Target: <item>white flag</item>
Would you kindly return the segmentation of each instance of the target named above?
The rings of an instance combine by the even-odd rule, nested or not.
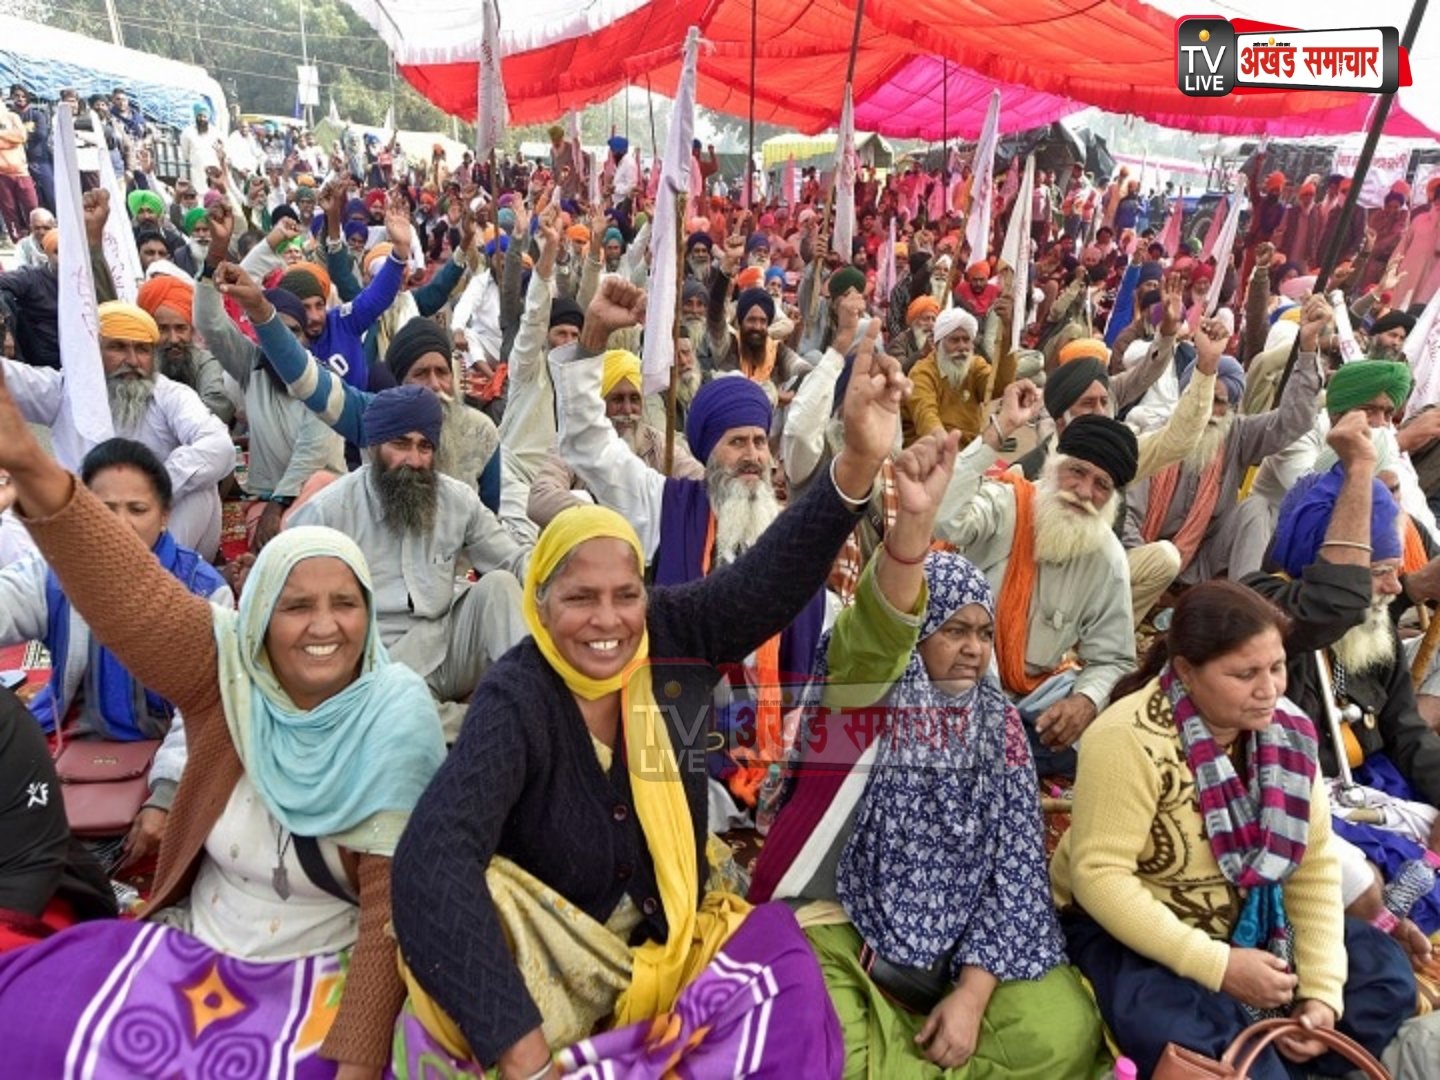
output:
[[[1032,155],[1027,158],[1002,247],[1001,260],[1013,270],[1012,296],[1013,300],[1013,316],[1009,347],[1012,352],[1019,347],[1029,308],[1029,286],[1035,161]]]
[[[109,192],[111,211],[104,226],[103,241],[104,255],[119,298],[131,303],[136,301],[139,281],[144,277],[133,230],[128,224],[125,200],[108,153],[100,153],[100,184]]]
[[[855,145],[852,94],[851,85],[845,87],[835,166],[835,220],[829,249],[838,253],[846,264],[851,261],[855,226],[855,186],[857,177],[858,163]]]
[[[798,200],[799,189],[797,183],[795,163],[793,153],[787,159],[783,175],[783,198],[786,206],[794,206]]]
[[[1440,290],[1437,290],[1425,307],[1414,328],[1407,336],[1403,351],[1414,375],[1414,388],[1407,405],[1407,416],[1413,416],[1429,405],[1440,403]]]
[[[1157,240],[1162,246],[1167,256],[1173,259],[1178,255],[1181,242],[1183,219],[1183,198],[1178,195],[1174,197],[1173,205],[1164,227]]]
[[[1202,246],[1200,258],[1202,262],[1206,260],[1214,253],[1224,227],[1227,223],[1229,201],[1227,197],[1222,197],[1217,204],[1206,236]]]
[[[1018,191],[1020,183],[1020,161],[1018,154],[1011,158],[1002,187],[1002,206],[1006,208],[1010,206]]]
[[[396,126],[394,105],[392,103],[387,109],[383,122],[383,141],[386,146],[393,140],[396,130]]]
[[[342,124],[341,118],[333,94],[329,98],[329,106],[327,118],[332,125],[339,126]]]
[[[1240,225],[1240,217],[1246,210],[1246,197],[1242,194],[1237,194],[1236,203],[1225,216],[1224,226],[1220,230],[1220,239],[1215,245],[1215,274],[1210,280],[1210,289],[1205,296],[1205,318],[1215,314],[1215,308],[1220,307],[1220,292],[1225,286],[1225,269],[1230,261],[1230,253],[1236,245],[1236,233]]]
[[[1340,290],[1332,290],[1328,296],[1333,309],[1335,326],[1343,363],[1347,363],[1364,360],[1364,353],[1355,337],[1354,332],[1349,316],[1348,303]]]
[[[486,0],[483,10],[483,34],[478,75],[477,141],[476,161],[485,161],[504,144],[508,116],[508,108],[502,76],[499,43],[499,15],[495,0]]]
[[[1207,317],[1213,316],[1219,305],[1228,263],[1228,258],[1235,244],[1239,221],[1246,208],[1244,193],[1235,195],[1235,204],[1226,215],[1219,237],[1214,249],[1217,263],[1207,294],[1205,310]]]
[[[879,249],[875,282],[875,296],[877,303],[887,302],[896,284],[896,242],[895,219],[891,217],[888,234]]]
[[[974,160],[970,194],[969,212],[966,225],[966,238],[970,247],[969,263],[988,259],[994,191],[994,160],[998,131],[998,119],[1001,97],[999,90],[993,90],[986,118]]]
[[[567,116],[567,123],[568,137],[573,147],[573,160],[576,171],[576,179],[580,187],[584,185],[587,172],[585,157],[581,136],[579,117],[575,109],[570,109]]]
[[[77,472],[88,450],[113,436],[114,430],[99,347],[98,323],[76,149],[73,117],[70,108],[62,107],[54,112],[54,172],[59,250],[58,330],[64,380],[60,412],[51,429],[56,458],[66,467]],[[124,204],[110,206],[110,216],[125,215]]]
[[[692,177],[692,142],[695,119],[695,93],[699,29],[690,27],[683,47],[682,68],[669,127],[660,187],[657,195],[650,237],[651,268],[643,343],[643,393],[650,394],[667,389],[674,360],[674,330],[681,271],[679,256],[676,215],[679,196],[688,194]]]

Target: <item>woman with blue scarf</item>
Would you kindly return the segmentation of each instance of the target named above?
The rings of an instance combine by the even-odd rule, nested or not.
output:
[[[1337,1028],[1378,1057],[1416,1006],[1416,986],[1406,957],[1392,938],[1342,911],[1340,875],[1313,722],[1286,698],[1285,614],[1250,589],[1223,580],[1192,587],[1178,602],[1169,632],[1152,649],[1142,670],[1117,685],[1111,706],[1091,725],[1082,741],[1071,825],[1051,861],[1051,880],[1070,957],[1094,987],[1100,1009],[1122,1051],[1149,1076],[1170,1042],[1215,1059],[1256,1019],[1288,1014],[1309,1028]],[[1284,1035],[1251,1066],[1253,1080],[1288,1080],[1318,1072],[1338,1076],[1350,1068],[1315,1039]]]
[[[265,1076],[378,1078],[389,1060],[391,1034],[403,997],[390,921],[390,859],[409,814],[445,753],[438,717],[422,678],[389,659],[379,639],[368,566],[352,540],[324,527],[288,529],[266,546],[251,571],[238,613],[197,597],[155,561],[132,531],[40,449],[0,381],[0,468],[8,468],[19,493],[16,507],[77,611],[134,676],[184,712],[189,758],[176,792],[144,921],[98,921],[75,926],[0,958],[0,1037],[14,1075],[54,1076],[78,1060],[92,1076]]]
[[[51,676],[29,705],[45,732],[53,734],[60,719],[65,741],[88,737],[118,741],[167,739],[150,777],[151,793],[126,841],[125,854],[130,862],[144,858],[157,846],[185,757],[183,727],[172,728],[176,707],[135,679],[115,654],[97,641],[64,592],[58,578],[42,557],[36,556],[0,571],[0,644],[42,641],[50,656]],[[85,485],[132,530],[163,568],[194,595],[228,608],[234,605],[233,593],[219,573],[194,551],[180,546],[166,528],[173,497],[170,476],[151,450],[141,443],[116,437],[96,446],[84,459],[80,476]]]
[[[812,714],[792,792],[763,847],[749,894],[753,900],[783,899],[794,905],[817,957],[844,1032],[847,1076],[934,1077],[938,1068],[950,1080],[1090,1080],[1104,1060],[1099,1016],[1066,957],[1048,886],[1036,777],[1020,716],[1006,699],[992,670],[995,601],[983,573],[957,554],[928,551],[938,504],[952,473],[958,434],[919,439],[894,464],[899,503],[895,524],[859,579],[854,606],[844,609],[820,649],[816,684],[822,710]]]

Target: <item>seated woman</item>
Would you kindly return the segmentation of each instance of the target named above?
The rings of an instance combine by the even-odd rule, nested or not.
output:
[[[167,698],[137,681],[111,650],[101,645],[72,604],[54,571],[38,556],[0,570],[0,645],[42,640],[52,657],[49,683],[33,699],[30,706],[45,732],[55,732],[57,718],[63,720],[64,740],[88,737],[119,741],[166,739],[171,730],[176,708]],[[114,438],[95,446],[82,461],[81,479],[94,495],[127,525],[164,569],[193,595],[230,609],[235,605],[232,591],[217,571],[194,551],[178,545],[166,528],[173,499],[169,473],[148,447],[129,439]],[[183,759],[183,736],[176,732],[178,755],[174,768],[152,776],[151,793],[126,838],[125,855],[133,863],[157,849]]]
[[[1340,1028],[1378,1057],[1415,1005],[1416,985],[1403,950],[1383,932],[1345,915],[1314,726],[1286,697],[1285,615],[1252,590],[1216,580],[1194,587],[1179,600],[1167,635],[1156,642],[1142,669],[1117,686],[1113,703],[1085,733],[1070,828],[1055,854],[1050,872],[1071,959],[1094,986],[1101,1012],[1122,1050],[1148,1075],[1170,1041],[1217,1058],[1240,1031],[1259,1016],[1288,1013],[1312,1028]],[[1256,1080],[1282,1080],[1312,1072],[1342,1074],[1349,1069],[1313,1040],[1289,1037],[1267,1051],[1249,1074]]]
[[[46,938],[58,930],[84,920],[115,917],[117,904],[105,875],[83,846],[72,839],[67,825],[58,780],[45,738],[20,700],[11,691],[0,689],[0,953]]]
[[[619,514],[597,507],[568,508],[548,526],[529,560],[524,610],[532,634],[491,668],[476,689],[462,734],[418,807],[395,857],[395,926],[411,997],[396,1043],[398,1073],[424,1076],[464,1075],[495,1065],[504,1078],[557,1076],[552,1051],[565,1071],[593,1061],[623,1076],[710,1075],[839,1076],[840,1032],[812,954],[787,908],[771,904],[752,911],[733,894],[706,891],[708,718],[719,665],[737,663],[792,621],[822,586],[892,443],[904,381],[893,358],[872,356],[873,340],[860,350],[846,405],[846,440],[831,476],[782,513],[745,555],[692,584],[646,591],[640,542]],[[643,300],[637,289],[619,287],[624,303]]]
[[[948,1076],[1089,1080],[1104,1060],[1099,1017],[1075,970],[1068,966],[1048,887],[1036,777],[1021,720],[989,672],[995,628],[993,597],[983,574],[959,555],[928,551],[935,514],[953,468],[958,432],[914,442],[895,463],[898,517],[860,578],[854,605],[842,611],[820,653],[815,691],[821,707],[846,708],[847,716],[812,716],[798,777],[761,853],[751,891],[752,899],[782,898],[796,905],[844,1028],[847,1076],[933,1077],[937,1065]]]
[[[190,755],[171,809],[147,921],[87,922],[0,958],[0,1034],[14,1075],[59,1076],[69,1061],[84,1061],[95,1075],[335,1076],[378,1077],[389,1057],[390,1036],[403,995],[390,936],[390,856],[410,811],[444,755],[438,717],[422,679],[388,659],[379,641],[365,561],[350,539],[325,528],[290,529],[268,545],[253,567],[239,612],[207,604],[158,564],[135,533],[42,451],[0,383],[0,459],[20,491],[17,507],[76,610],[136,679],[175,704],[185,715]]]

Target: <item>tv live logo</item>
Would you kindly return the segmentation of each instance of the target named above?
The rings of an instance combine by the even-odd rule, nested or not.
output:
[[[1389,93],[1412,83],[1406,51],[1400,48],[1398,30],[1388,27],[1303,31],[1246,20],[1199,16],[1176,21],[1177,86],[1188,96],[1211,97],[1285,89]]]

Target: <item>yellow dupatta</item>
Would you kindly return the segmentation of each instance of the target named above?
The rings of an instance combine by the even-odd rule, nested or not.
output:
[[[636,812],[652,859],[669,935],[664,942],[647,942],[632,950],[633,979],[615,1007],[616,1026],[650,1019],[670,1010],[681,991],[707,965],[751,908],[734,893],[708,893],[697,912],[695,902],[701,880],[692,821],[676,755],[656,701],[650,674],[648,630],[623,674],[599,681],[579,673],[561,656],[541,619],[536,592],[577,545],[595,538],[618,539],[630,545],[640,569],[645,559],[637,535],[625,519],[608,508],[589,506],[566,509],[545,528],[530,558],[525,583],[524,616],[538,648],[573,693],[589,701],[621,690],[622,729]]]

